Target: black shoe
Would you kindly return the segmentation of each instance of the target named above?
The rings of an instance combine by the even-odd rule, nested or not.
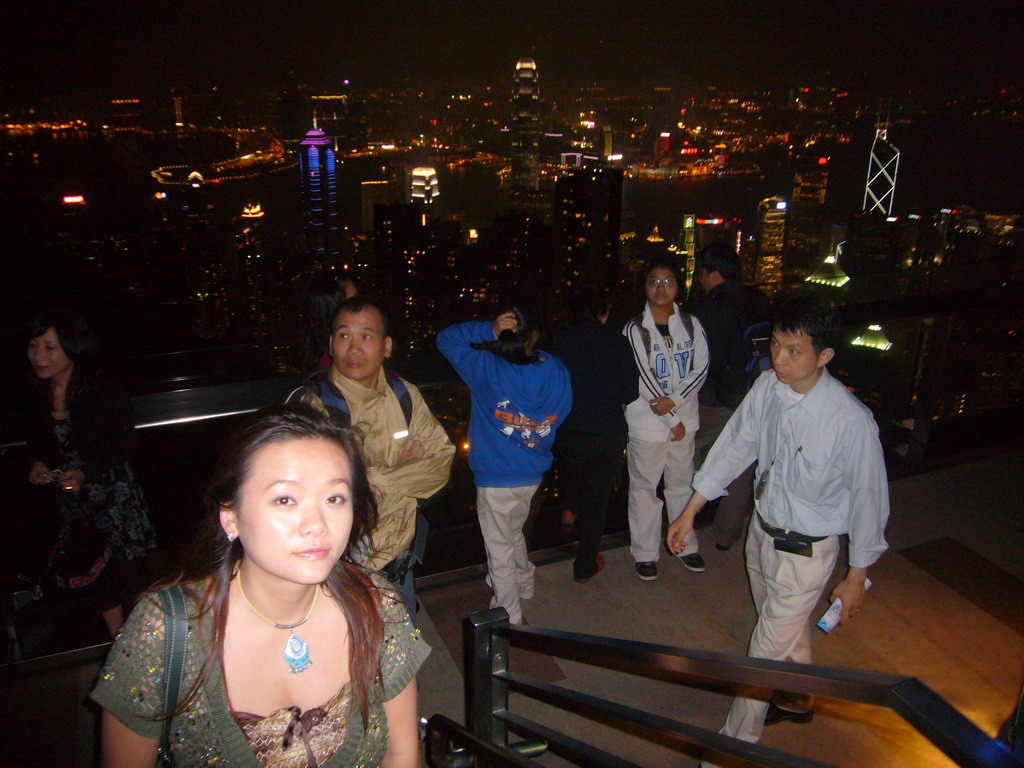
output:
[[[644,562],[637,562],[635,568],[636,574],[641,580],[648,581],[652,581],[657,579],[657,562],[649,561]]]
[[[706,571],[706,565],[702,556],[698,553],[694,553],[682,556],[678,556],[678,558],[683,565],[689,570],[696,573],[700,573]]]
[[[578,576],[574,576],[574,580],[578,583],[585,583],[590,581],[595,576],[603,571],[605,567],[605,560],[603,555],[599,553],[596,559],[597,565],[597,569],[594,573],[587,576],[580,577]]]
[[[804,724],[810,722],[813,717],[813,710],[805,711],[796,711],[782,708],[773,703],[769,703],[768,709],[765,715],[764,726],[770,726],[783,721],[788,720],[798,724]]]

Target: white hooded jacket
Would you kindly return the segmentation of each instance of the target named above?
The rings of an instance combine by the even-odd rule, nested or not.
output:
[[[671,430],[676,424],[683,423],[689,435],[695,435],[699,425],[697,394],[706,378],[709,360],[709,352],[704,330],[695,317],[687,316],[692,323],[693,333],[691,338],[679,308],[669,319],[668,327],[672,343],[671,348],[666,348],[661,332],[657,328],[649,306],[645,304],[640,324],[635,317],[627,323],[623,332],[631,346],[638,369],[638,398],[627,406],[625,413],[631,438],[656,442],[665,442],[671,440]],[[676,408],[661,416],[655,415],[650,406],[650,400],[663,396],[671,398]],[[644,330],[649,334],[649,347],[644,341]]]

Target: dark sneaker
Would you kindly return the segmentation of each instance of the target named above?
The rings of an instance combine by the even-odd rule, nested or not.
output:
[[[764,726],[770,726],[786,720],[799,724],[808,723],[813,717],[813,710],[807,711],[796,711],[782,708],[773,703],[769,703],[769,707],[766,713],[764,721]]]
[[[680,556],[678,558],[683,565],[689,570],[696,573],[700,573],[705,571],[706,567],[705,561],[699,553],[693,553],[688,555]]]
[[[583,577],[578,577],[574,576],[574,580],[578,583],[585,583],[591,580],[596,575],[602,572],[605,567],[605,560],[603,554],[598,554],[596,558],[597,564],[597,570],[591,575]]]
[[[648,581],[652,581],[657,579],[657,562],[649,561],[644,562],[637,562],[635,568],[636,574],[641,580]]]

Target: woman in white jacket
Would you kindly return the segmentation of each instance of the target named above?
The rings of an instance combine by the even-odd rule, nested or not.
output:
[[[709,360],[707,342],[703,329],[695,318],[679,309],[675,302],[679,287],[679,277],[674,266],[668,262],[654,261],[647,268],[644,281],[647,300],[643,312],[628,322],[623,331],[630,343],[638,370],[638,398],[626,407],[629,436],[627,456],[630,485],[628,514],[631,538],[631,549],[638,577],[646,581],[656,580],[661,538],[663,505],[657,496],[657,486],[664,475],[664,495],[670,524],[680,514],[690,495],[693,472],[694,440],[699,423],[697,394],[705,379]],[[691,530],[686,548],[677,555],[685,567],[696,573],[705,570],[703,559],[699,554],[696,535]]]

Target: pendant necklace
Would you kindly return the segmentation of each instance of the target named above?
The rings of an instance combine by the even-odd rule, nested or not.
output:
[[[292,630],[289,635],[283,656],[289,667],[289,672],[293,674],[301,673],[313,665],[309,657],[309,644]],[[307,622],[314,608],[320,589],[319,584],[314,593],[314,597],[305,617],[299,621],[292,624],[281,624],[273,621],[265,616],[250,602],[245,593],[239,573],[238,580],[239,591],[241,596],[251,610],[261,619],[275,628],[293,630]]]

